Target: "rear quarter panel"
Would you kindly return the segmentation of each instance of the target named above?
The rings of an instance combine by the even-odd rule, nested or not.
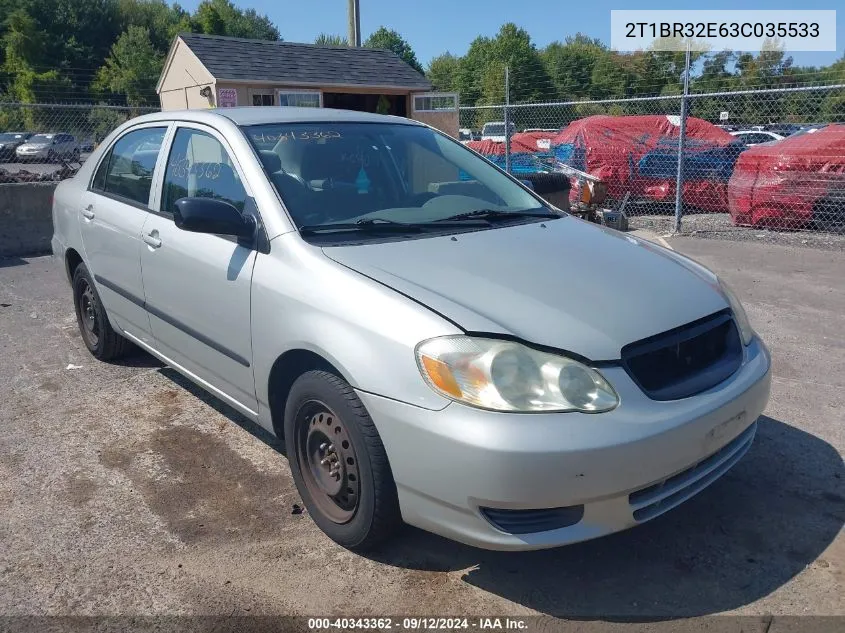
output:
[[[86,187],[78,180],[80,173],[73,178],[63,181],[58,185],[54,193],[52,211],[54,233],[53,238],[53,255],[65,265],[67,250],[72,249],[77,251],[85,262],[86,258],[83,245],[79,222],[79,213],[81,206],[81,196]],[[66,270],[69,276],[73,272]]]

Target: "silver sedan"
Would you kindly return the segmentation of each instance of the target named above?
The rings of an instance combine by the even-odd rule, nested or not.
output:
[[[727,472],[750,447],[770,390],[770,357],[731,290],[704,266],[667,249],[572,217],[456,141],[408,119],[314,108],[231,108],[146,115],[123,124],[102,143],[74,178],[59,184],[54,197],[54,255],[66,265],[82,339],[95,357],[109,361],[125,353],[131,342],[153,354],[285,441],[292,474],[308,512],[327,535],[352,550],[371,547],[393,534],[405,522],[471,545],[502,550],[538,549],[581,541],[635,526],[674,508]]]

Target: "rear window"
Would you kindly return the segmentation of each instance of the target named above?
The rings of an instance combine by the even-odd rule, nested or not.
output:
[[[165,133],[165,127],[135,129],[121,137],[112,147],[102,161],[92,183],[92,189],[120,197],[145,206],[148,205],[153,173],[159,154],[159,149]],[[144,149],[151,146],[155,149]]]

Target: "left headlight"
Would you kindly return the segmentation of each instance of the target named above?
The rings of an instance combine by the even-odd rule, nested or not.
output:
[[[753,339],[754,331],[750,324],[746,313],[741,303],[736,295],[733,291],[723,280],[719,279],[719,284],[722,291],[727,299],[736,322],[739,329],[741,338],[744,345],[749,345]]]
[[[458,335],[435,338],[420,343],[416,349],[416,358],[422,376],[433,389],[445,397],[484,409],[517,412],[555,412],[576,411],[594,413],[607,411],[617,406],[619,400],[614,390],[599,372],[575,360],[562,356],[538,351],[515,342]]]

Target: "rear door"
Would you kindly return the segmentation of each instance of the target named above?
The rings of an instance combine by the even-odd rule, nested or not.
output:
[[[161,147],[169,124],[156,123],[135,127],[121,135],[103,156],[86,191],[82,197],[79,210],[81,231],[87,263],[105,307],[115,324],[122,330],[151,345],[152,340],[149,320],[144,307],[144,292],[140,267],[141,231],[149,212],[154,176]]]
[[[225,139],[214,129],[197,124],[179,123],[172,137],[163,175],[158,213],[150,216],[143,228],[141,263],[146,302],[156,349],[207,384],[220,396],[249,415],[256,415],[257,405],[253,372],[250,309],[251,280],[256,253],[252,245],[227,236],[187,232],[174,226],[172,211],[175,201],[183,197],[211,197],[229,202],[243,213],[257,212],[242,171]]]

